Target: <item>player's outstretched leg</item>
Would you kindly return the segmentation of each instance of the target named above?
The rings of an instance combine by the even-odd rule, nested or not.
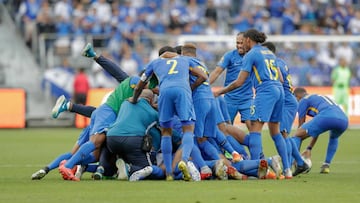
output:
[[[87,43],[87,44],[84,48],[82,52],[82,55],[89,58],[92,58],[96,56],[96,54],[91,43]]]
[[[52,110],[52,116],[53,118],[57,118],[60,114],[61,113],[68,110],[68,101],[65,97],[64,95],[60,95],[62,96],[58,97],[56,102]]]
[[[47,171],[45,169],[41,169],[39,170],[33,174],[32,173],[31,179],[34,180],[39,180],[46,176],[47,175]]]
[[[152,166],[148,166],[144,167],[144,168],[134,172],[129,178],[129,181],[137,181],[145,179],[147,177],[152,174],[153,170]]]

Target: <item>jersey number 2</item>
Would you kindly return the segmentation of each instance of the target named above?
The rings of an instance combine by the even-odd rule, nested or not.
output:
[[[165,63],[170,64],[172,64],[170,70],[169,69],[168,74],[176,74],[179,72],[176,70],[177,62],[176,60],[169,60]]]

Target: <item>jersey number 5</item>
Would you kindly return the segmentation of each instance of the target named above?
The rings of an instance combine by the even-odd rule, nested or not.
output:
[[[171,67],[169,71],[168,70],[168,74],[176,74],[179,72],[176,70],[177,62],[176,60],[169,60],[165,63],[170,64],[171,64]]]

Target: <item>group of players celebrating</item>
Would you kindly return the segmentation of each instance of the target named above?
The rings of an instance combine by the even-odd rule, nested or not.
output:
[[[52,111],[54,119],[63,111],[75,112],[91,117],[90,125],[84,129],[72,151],[61,155],[48,165],[31,175],[33,180],[41,179],[50,171],[58,167],[63,179],[68,180],[79,181],[84,171],[93,172],[93,178],[97,180],[107,177],[116,177],[122,180],[136,181],[146,179],[151,179],[196,181],[208,179],[246,179],[251,176],[260,179],[288,179],[311,170],[306,159],[311,159],[311,152],[319,135],[330,130],[330,135],[326,158],[320,172],[330,173],[330,164],[338,147],[338,139],[348,127],[348,118],[338,105],[324,95],[309,95],[303,87],[293,89],[288,68],[285,62],[276,56],[275,44],[266,41],[266,35],[254,29],[250,29],[245,32],[238,33],[236,37],[236,49],[226,53],[211,74],[205,64],[196,58],[196,46],[191,43],[176,47],[164,46],[159,51],[159,58],[148,63],[140,77],[134,76],[130,77],[112,62],[104,57],[95,53],[90,43],[83,50],[83,56],[92,58],[119,81],[118,85],[103,104],[97,108],[75,104],[60,96]],[[261,134],[264,123],[268,124],[270,134],[277,149],[278,155],[267,157],[263,151]],[[224,87],[212,91],[211,84],[226,70]],[[233,124],[235,116],[239,113],[248,130],[248,135]],[[303,154],[299,152],[302,141],[309,137],[313,138]],[[297,112],[299,116],[299,127],[292,137],[290,133]],[[306,122],[306,115],[314,117]]]

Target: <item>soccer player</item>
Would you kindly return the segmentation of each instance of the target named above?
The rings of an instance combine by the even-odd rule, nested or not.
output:
[[[197,139],[198,144],[200,149],[214,159],[218,159],[220,158],[216,149],[207,139],[211,137],[215,138],[217,134],[222,134],[221,144],[232,154],[232,158],[235,163],[241,160],[241,157],[239,153],[235,151],[232,147],[227,141],[225,137],[221,132],[217,130],[217,124],[220,125],[226,121],[221,120],[219,123],[217,118],[220,114],[220,111],[211,89],[210,85],[208,80],[207,80],[193,90],[192,95],[194,106],[195,113],[196,117],[194,134]],[[199,68],[207,75],[209,74],[207,67],[201,62],[196,58],[196,46],[193,44],[185,44],[182,48],[182,55],[191,57],[191,58],[197,66]],[[196,77],[190,74],[190,82],[191,84],[196,81]]]
[[[243,85],[249,76],[256,91],[256,95],[254,99],[254,103],[251,107],[251,121],[250,132],[247,136],[248,143],[251,159],[255,160],[260,158],[262,150],[261,134],[262,128],[265,122],[268,122],[271,137],[275,143],[278,152],[282,159],[285,178],[290,179],[292,178],[292,174],[289,163],[287,159],[287,152],[285,142],[280,132],[279,122],[281,121],[284,98],[284,91],[281,83],[279,80],[280,75],[277,67],[275,55],[268,49],[260,45],[267,39],[265,34],[254,29],[249,29],[244,34],[244,44],[245,50],[249,50],[243,58],[243,68],[240,72],[237,79],[225,87],[215,92],[214,95],[218,96],[226,93]]]
[[[243,43],[244,34],[245,33],[241,32],[236,35],[236,49],[225,53],[217,65],[214,71],[212,71],[209,78],[210,84],[213,84],[220,75],[226,70],[226,75],[225,79],[224,86],[226,86],[236,80],[239,73],[243,68],[242,60],[246,52],[245,51]],[[247,78],[242,86],[230,91],[224,95],[232,124],[236,115],[239,112],[241,116],[241,121],[245,123],[247,128],[250,129],[250,109],[251,103],[253,96],[253,92],[250,78]]]
[[[299,102],[298,112],[299,118],[299,127],[292,138],[295,142],[298,150],[299,149],[303,140],[309,137],[312,137],[312,140],[307,148],[307,156],[311,156],[311,151],[314,146],[319,135],[329,130],[330,134],[325,161],[321,167],[320,173],[324,173],[326,174],[330,172],[330,165],[333,158],[336,152],[338,147],[339,137],[344,133],[348,126],[348,118],[344,112],[336,103],[326,96],[314,94],[308,95],[306,89],[299,87],[294,90],[294,94]],[[306,115],[314,118],[306,123]],[[299,174],[295,170],[294,176]]]
[[[280,123],[280,131],[284,138],[286,142],[286,146],[287,148],[289,165],[291,165],[292,156],[294,157],[296,162],[298,166],[298,170],[306,171],[308,168],[307,164],[303,160],[300,153],[292,139],[288,135],[291,131],[293,122],[294,122],[298,106],[298,103],[293,93],[293,88],[291,80],[291,76],[289,72],[288,66],[286,65],[285,61],[278,57],[277,56],[276,61],[282,75],[283,79],[283,85],[285,98],[284,103],[281,122]],[[261,45],[266,47],[270,50],[276,55],[276,49],[275,45],[271,42],[266,42]],[[276,175],[279,176],[279,174]]]
[[[347,62],[345,58],[340,58],[339,61],[339,65],[334,69],[333,70],[331,74],[331,78],[333,86],[333,91],[335,102],[343,107],[346,114],[348,113],[349,97],[349,88],[351,77],[351,71],[347,64]]]
[[[130,165],[129,175],[136,171],[152,165],[149,153],[142,150],[142,143],[148,127],[153,123],[158,121],[158,112],[152,107],[153,97],[153,92],[148,89],[142,90],[142,92],[137,103],[133,104],[128,101],[124,101],[122,104],[115,122],[108,131],[106,135],[106,144],[109,150]],[[160,133],[158,133],[157,137],[160,137]]]
[[[90,126],[90,137],[89,141],[82,145],[76,153],[68,160],[64,162],[60,165],[59,170],[65,180],[70,180],[79,181],[79,178],[75,177],[75,174],[70,170],[84,158],[82,157],[86,157],[90,154],[94,155],[93,156],[94,161],[99,159],[101,145],[104,143],[106,136],[106,131],[109,126],[114,123],[122,102],[133,95],[134,88],[140,79],[140,78],[136,76],[131,76],[133,77],[128,77],[120,83],[110,95],[104,104],[100,105],[97,109],[93,111],[91,115]],[[85,47],[84,52],[90,57],[94,57],[96,56],[95,52],[91,49],[86,49]]]
[[[90,128],[89,127],[85,127],[79,136],[78,140],[77,141],[74,145],[70,152],[65,153],[60,155],[56,158],[50,163],[46,166],[34,173],[31,177],[32,180],[39,180],[46,176],[50,171],[54,169],[59,167],[60,162],[64,160],[70,159],[73,154],[79,149],[82,144],[86,143],[89,139],[89,132]],[[93,172],[96,170],[96,166],[95,169],[90,170],[90,168],[88,168],[88,169]],[[87,164],[89,163],[85,163],[83,164]],[[80,178],[80,176],[77,177]]]
[[[195,67],[191,68],[193,64],[188,58],[178,56],[175,49],[169,46],[165,46],[159,50],[160,58],[154,60],[147,65],[139,83],[134,90],[133,103],[136,103],[139,96],[142,90],[152,75],[155,74],[159,80],[159,92],[158,105],[160,126],[162,127],[161,150],[163,154],[164,162],[166,169],[166,176],[167,180],[173,180],[172,165],[172,145],[171,141],[172,127],[171,121],[173,116],[177,115],[181,121],[183,130],[183,135],[182,142],[183,148],[182,159],[178,165],[180,170],[183,172],[185,180],[190,180],[190,175],[186,164],[190,155],[194,143],[193,138],[194,134],[194,124],[195,116],[192,99],[191,92],[194,89],[207,79],[207,75],[203,73],[203,71]],[[189,80],[189,73],[191,73],[199,77],[190,87]]]
[[[82,54],[84,56],[88,58],[91,58],[103,68],[111,75],[120,83],[122,82],[129,77],[122,69],[110,60],[100,54],[98,56],[96,52],[95,52],[91,43],[88,43],[84,48]],[[92,113],[96,108],[91,106],[87,106],[75,103],[71,103],[73,102],[67,100],[64,96],[60,96],[57,100],[55,105],[52,111],[52,116],[53,118],[57,118],[62,112],[67,111],[71,112],[78,113],[85,116],[90,118]]]

